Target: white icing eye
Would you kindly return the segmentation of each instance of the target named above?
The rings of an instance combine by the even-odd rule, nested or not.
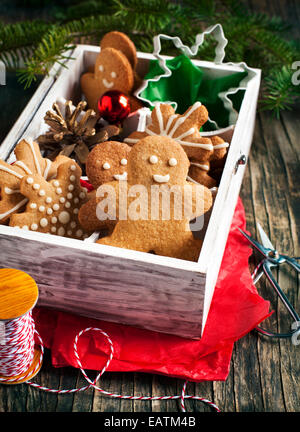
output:
[[[107,162],[106,161],[103,165],[103,169],[107,170],[110,169],[110,164]]]
[[[98,68],[101,73],[102,71],[103,73],[104,69],[103,65],[100,65],[99,68]]]
[[[158,157],[154,155],[151,155],[149,158],[149,162],[152,164],[156,164],[158,161]]]
[[[111,73],[111,77],[114,78],[116,78],[117,74],[113,71]]]
[[[177,161],[176,158],[170,158],[169,161],[169,165],[172,166],[172,167],[177,165]]]
[[[120,163],[122,166],[126,166],[127,164],[127,159],[123,158],[120,162]]]

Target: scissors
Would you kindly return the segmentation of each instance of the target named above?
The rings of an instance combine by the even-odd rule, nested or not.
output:
[[[273,276],[271,269],[275,267],[279,267],[281,264],[286,263],[292,267],[298,273],[300,273],[300,266],[297,261],[300,257],[296,257],[292,258],[286,255],[281,254],[275,249],[267,235],[259,223],[257,223],[259,233],[262,243],[259,243],[238,227],[240,232],[244,235],[254,248],[264,257],[260,263],[256,268],[252,276],[254,285],[258,281],[263,274],[265,275],[277,293],[293,320],[292,329],[289,333],[273,333],[258,326],[255,328],[258,332],[264,335],[275,338],[290,338],[295,337],[300,334],[300,318],[286,296]]]

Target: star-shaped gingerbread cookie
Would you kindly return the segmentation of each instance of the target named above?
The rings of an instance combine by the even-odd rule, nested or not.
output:
[[[50,181],[46,181],[44,177],[39,174],[28,175],[23,177],[20,182],[20,191],[28,200],[24,213],[15,214],[11,216],[10,225],[21,228],[44,233],[48,233],[66,237],[81,239],[87,238],[88,234],[80,225],[78,221],[78,215],[80,207],[87,200],[87,190],[81,186],[80,180],[81,174],[81,170],[75,161],[70,159],[58,167],[56,178]]]

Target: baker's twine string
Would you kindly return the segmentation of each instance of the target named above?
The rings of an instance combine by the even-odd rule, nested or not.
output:
[[[88,327],[78,333],[75,338],[74,343],[74,352],[78,366],[83,375],[88,383],[88,385],[79,388],[67,389],[53,389],[40,385],[28,380],[26,383],[40,390],[52,393],[61,394],[65,394],[85,391],[92,387],[105,396],[118,399],[147,401],[168,400],[179,400],[182,412],[186,412],[184,401],[188,399],[198,400],[208,405],[219,413],[220,411],[216,404],[205,398],[198,396],[193,396],[185,394],[188,381],[185,381],[182,390],[181,395],[167,396],[139,396],[123,395],[109,392],[99,387],[96,383],[107,369],[113,358],[114,354],[114,348],[113,343],[109,335],[100,328],[92,327]],[[19,375],[18,380],[26,378],[31,363],[34,355],[34,334],[36,335],[41,349],[40,356],[34,371],[37,371],[41,365],[44,352],[44,348],[42,339],[35,328],[34,321],[30,312],[21,318],[13,320],[7,323],[5,329],[5,345],[1,345],[1,338],[0,341],[0,375],[5,375],[5,378],[0,376],[0,382],[8,383],[16,380],[10,377],[14,375]],[[95,331],[104,336],[108,343],[110,348],[110,353],[107,362],[93,381],[87,375],[82,365],[78,352],[78,341],[81,336],[90,331]],[[17,334],[13,333],[17,330]]]

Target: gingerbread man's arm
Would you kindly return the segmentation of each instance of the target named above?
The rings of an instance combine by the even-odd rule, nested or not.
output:
[[[202,185],[195,184],[191,182],[186,182],[185,188],[184,192],[186,197],[186,200],[184,204],[184,213],[186,217],[190,220],[197,217],[201,216],[207,212],[212,206],[213,202],[213,197],[211,191],[206,187]]]

